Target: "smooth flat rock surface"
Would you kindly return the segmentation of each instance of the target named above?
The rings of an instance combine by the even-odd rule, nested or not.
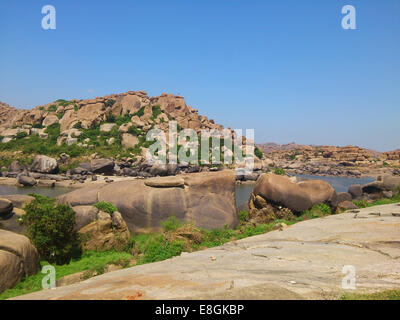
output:
[[[298,223],[285,229],[229,243],[223,246],[183,255],[161,262],[133,267],[98,276],[77,284],[18,297],[17,299],[204,299],[334,299],[342,292],[343,266],[352,265],[356,270],[356,290],[368,292],[396,288],[400,288],[400,214],[400,206],[396,204],[362,209],[357,213],[351,212]]]

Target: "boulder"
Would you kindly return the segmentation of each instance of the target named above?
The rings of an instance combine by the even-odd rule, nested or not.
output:
[[[82,174],[84,175],[88,173],[92,172],[92,168],[90,163],[80,163],[77,167],[71,170],[71,173],[74,174]]]
[[[334,189],[327,182],[320,180],[309,180],[296,183],[287,177],[270,173],[268,174],[262,174],[258,179],[253,190],[253,195],[255,196],[260,195],[270,203],[274,205],[280,205],[289,209],[295,212],[301,212],[310,209],[313,205],[321,203],[326,203],[330,204],[335,198],[336,194]]]
[[[259,175],[260,174],[256,172],[252,172],[252,173],[245,174],[242,176],[242,180],[247,181],[256,181],[258,179]]]
[[[77,190],[59,197],[58,202],[63,203],[68,203],[72,206],[83,205],[91,205],[100,201],[112,202],[118,209],[131,231],[138,232],[156,231],[161,229],[161,222],[174,215],[179,219],[192,223],[197,227],[209,229],[222,227],[226,224],[230,227],[235,227],[238,221],[236,209],[235,194],[235,174],[231,171],[218,171],[180,175],[179,179],[184,179],[184,188],[181,180],[176,180],[176,177],[141,180],[135,180],[116,182],[109,184],[95,185]]]
[[[27,195],[2,195],[1,198],[6,199],[12,202],[12,203],[15,208],[19,208],[21,209],[27,204],[34,200],[35,198],[31,196]]]
[[[0,230],[0,275],[1,273],[0,282],[0,293],[9,288],[14,286],[25,276],[33,275],[37,273],[40,267],[39,257],[36,249],[27,237],[4,230]]]
[[[384,175],[384,176],[377,180],[373,182],[366,184],[362,186],[362,191],[365,193],[369,194],[380,193],[384,191],[396,191],[400,186],[400,177],[393,176],[389,175]]]
[[[309,196],[312,202],[312,206],[317,204],[322,203],[330,204],[336,197],[336,193],[334,189],[328,182],[321,180],[308,180],[306,181],[302,181],[297,183],[301,190],[305,191]]]
[[[338,208],[345,210],[356,209],[358,208],[353,202],[349,201],[344,201],[338,204]]]
[[[149,173],[153,176],[167,176],[168,174],[168,169],[167,165],[163,164],[155,164],[150,168]]]
[[[133,116],[131,119],[131,125],[133,125],[138,128],[141,128],[145,126],[145,123],[143,121],[142,122],[138,116]]]
[[[19,175],[17,179],[19,184],[20,184],[24,186],[29,186],[31,187],[36,185],[37,183],[37,181],[32,177],[24,175]]]
[[[20,165],[21,164],[17,161],[13,161],[10,165],[8,169],[9,172],[19,172],[25,169],[24,168],[24,167]]]
[[[121,251],[127,244],[130,238],[130,233],[126,224],[119,212],[115,212],[111,215],[101,211],[97,215],[97,219],[79,230],[79,234],[83,240],[82,247],[85,250],[104,251],[113,249],[114,250]]]
[[[361,185],[357,184],[353,185],[351,185],[348,190],[348,193],[351,195],[352,199],[357,199],[361,197],[363,192],[362,189]]]
[[[185,182],[183,178],[177,177],[160,177],[158,178],[152,178],[145,180],[145,185],[148,186],[156,188],[163,188],[178,187],[182,187],[183,189]]]
[[[53,124],[59,123],[59,120],[57,116],[55,115],[49,115],[43,120],[42,125],[45,127],[49,126]]]
[[[100,126],[100,131],[105,132],[109,132],[117,125],[113,123],[105,123]]]
[[[34,160],[31,166],[30,165],[30,170],[34,172],[45,173],[57,173],[58,171],[58,165],[57,160],[43,155],[37,155],[34,159]]]
[[[177,174],[179,170],[179,168],[178,164],[168,163],[170,164],[167,164],[168,171],[167,175],[172,176],[173,176]]]
[[[394,195],[393,191],[383,191],[382,194],[384,198],[388,198],[389,199],[393,197]]]
[[[97,215],[99,211],[98,209],[92,206],[76,206],[72,208],[75,213],[76,221],[76,229],[78,230],[82,228],[91,223],[97,219]]]
[[[139,140],[137,136],[127,133],[123,133],[121,137],[121,145],[125,148],[134,148],[139,142]]]
[[[7,217],[12,214],[13,208],[13,203],[9,200],[4,198],[0,198],[0,217],[5,218],[3,217]]]
[[[115,165],[113,160],[109,159],[93,159],[90,164],[92,173],[96,173],[113,174],[114,165]]]
[[[313,203],[309,195],[299,187],[297,183],[292,182],[288,177],[272,174],[262,174],[258,179],[254,187],[253,192],[255,196],[259,195],[273,204],[278,204],[297,212],[301,212],[312,207]]]

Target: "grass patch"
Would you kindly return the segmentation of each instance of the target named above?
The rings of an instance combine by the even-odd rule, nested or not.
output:
[[[370,203],[364,200],[359,201],[355,201],[354,204],[359,208],[364,208],[376,206],[381,205],[392,204],[399,203],[400,201],[400,193],[390,198],[391,199],[386,198],[375,200],[374,202]]]
[[[284,169],[280,168],[275,168],[274,171],[275,174],[278,175],[284,175],[286,174]]]
[[[117,209],[111,202],[109,202],[102,201],[92,205],[99,210],[110,214],[111,215],[118,210]]]
[[[346,293],[340,296],[340,300],[400,300],[400,290],[384,290],[386,291],[382,291],[374,293]]]

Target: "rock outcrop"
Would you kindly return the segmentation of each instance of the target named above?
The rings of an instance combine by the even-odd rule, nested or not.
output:
[[[149,181],[143,180],[134,180],[94,186],[77,190],[59,197],[59,202],[66,203],[73,207],[91,205],[100,201],[112,202],[117,208],[131,231],[139,232],[153,230],[160,230],[162,221],[173,215],[182,220],[191,222],[197,227],[209,229],[222,227],[226,225],[233,228],[238,223],[235,199],[235,174],[231,171],[221,171],[219,172],[197,173],[183,175],[179,176],[184,182],[173,177],[156,178]]]
[[[25,300],[91,300],[96,299],[127,300],[136,298],[145,300],[182,299],[222,299],[239,300],[254,299],[258,300],[319,299],[323,300],[339,298],[342,294],[343,266],[352,265],[357,267],[357,291],[370,293],[385,290],[398,289],[400,285],[399,272],[399,217],[391,214],[400,210],[396,204],[359,210],[357,217],[351,212],[301,222],[283,229],[225,244],[221,247],[203,250],[155,263],[137,266],[102,275],[69,287],[61,287],[54,290],[44,290],[15,298]]]
[[[86,250],[99,251],[114,250],[121,251],[127,244],[130,238],[130,233],[124,220],[119,212],[115,212],[111,215],[105,212],[99,211],[96,215],[96,219],[83,227],[78,231],[82,240],[82,249]]]
[[[107,121],[110,117],[132,116],[131,125],[148,129],[153,125],[157,128],[168,130],[168,123],[169,119],[175,119],[180,127],[193,129],[199,131],[203,129],[222,129],[221,125],[215,124],[214,120],[198,114],[197,110],[187,105],[183,97],[164,93],[160,96],[149,97],[145,91],[131,91],[124,93],[110,95],[93,99],[79,100],[59,100],[42,106],[38,106],[31,110],[16,109],[0,102],[0,136],[7,138],[5,142],[13,140],[23,127],[28,135],[37,132],[31,126],[40,126],[47,127],[59,122],[61,133],[73,129],[77,125],[85,129],[102,124]],[[112,125],[107,125],[102,128],[107,131],[112,129]],[[154,114],[154,108],[159,108],[160,113]]]

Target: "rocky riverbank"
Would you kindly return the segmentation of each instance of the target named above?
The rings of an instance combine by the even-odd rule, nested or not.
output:
[[[12,275],[8,269],[12,264],[9,255],[1,251],[9,246],[9,239],[20,234],[26,247],[35,248],[24,235],[27,231],[25,221],[26,215],[34,215],[30,223],[39,223],[43,214],[49,214],[48,207],[52,206],[57,215],[49,215],[54,219],[62,218],[68,213],[71,220],[66,225],[78,232],[82,250],[128,250],[137,260],[146,253],[140,251],[141,245],[131,241],[131,234],[159,232],[165,228],[165,222],[171,217],[190,225],[193,230],[181,230],[179,234],[172,236],[168,234],[156,239],[166,239],[160,250],[170,250],[168,246],[178,246],[178,251],[172,251],[167,257],[179,254],[183,249],[181,241],[201,241],[195,228],[220,230],[216,234],[229,234],[229,239],[235,234],[239,236],[257,233],[261,230],[284,229],[288,224],[310,218],[339,213],[347,209],[354,210],[361,206],[369,206],[385,200],[391,202],[400,201],[400,177],[384,176],[374,182],[362,186],[353,184],[347,192],[337,193],[327,182],[318,180],[297,182],[294,177],[262,173],[256,181],[245,211],[238,212],[235,199],[235,186],[239,181],[232,170],[224,170],[216,172],[187,173],[174,176],[141,179],[129,177],[117,177],[123,181],[90,181],[85,187],[58,197],[57,201],[40,197],[34,197],[26,195],[0,196],[0,235],[8,235],[0,238],[0,269],[11,276],[1,283],[3,289],[11,286],[24,276],[29,275],[31,271],[23,269]],[[22,265],[26,263],[34,265],[37,258],[32,248],[32,253]],[[214,232],[204,231],[208,238]],[[180,227],[178,222],[173,222],[176,226]]]
[[[112,300],[147,299],[259,299],[263,300],[290,299],[338,299],[346,290],[342,288],[343,266],[348,265],[354,266],[356,273],[356,288],[358,292],[374,292],[387,289],[396,289],[400,287],[398,259],[400,255],[399,249],[394,243],[399,240],[398,228],[400,209],[399,205],[384,205],[302,222],[280,230],[232,242],[219,247],[192,253],[187,253],[169,260],[112,272],[72,285],[34,293],[16,298],[33,300],[108,299]]]

